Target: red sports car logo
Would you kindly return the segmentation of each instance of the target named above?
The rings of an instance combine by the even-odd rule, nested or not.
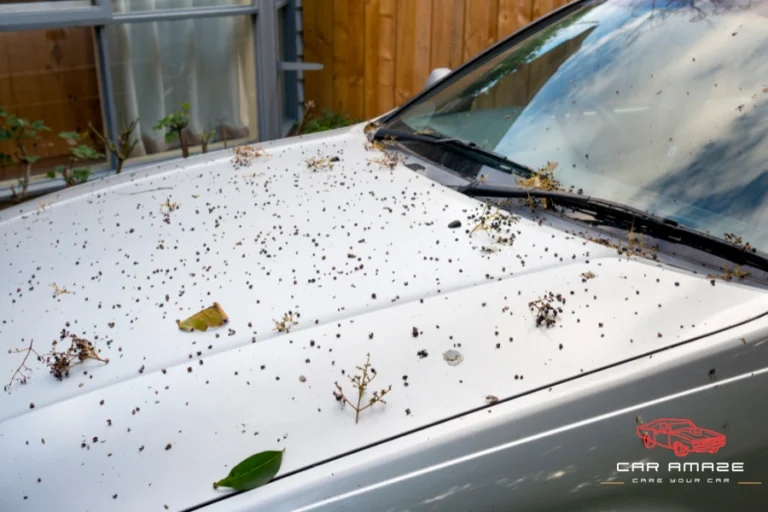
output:
[[[726,444],[726,435],[710,430],[697,427],[691,420],[675,418],[662,418],[644,424],[637,427],[637,434],[642,440],[645,447],[649,449],[659,446],[672,450],[679,457],[686,457],[690,452],[701,453],[715,453]]]

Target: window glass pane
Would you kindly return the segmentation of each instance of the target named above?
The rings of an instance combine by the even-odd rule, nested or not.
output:
[[[40,131],[37,138],[24,137],[21,143],[29,157],[40,157],[31,166],[32,182],[45,178],[44,174],[57,166],[69,164],[72,145],[58,135],[62,132],[79,132],[85,136],[82,142],[104,150],[87,134],[91,123],[97,131],[103,130],[99,83],[93,31],[89,27],[0,33],[0,48],[7,50],[0,52],[0,107],[10,115],[33,122],[40,119],[51,131]],[[0,141],[0,152],[14,155],[12,164],[0,165],[0,187],[4,188],[16,183],[16,178],[23,176],[24,166],[18,162],[19,147],[10,141]],[[86,159],[78,162],[75,167],[104,166],[106,159]],[[2,117],[0,125],[8,125],[9,117]]]
[[[189,124],[183,132],[184,140],[192,153],[201,151],[201,134],[214,131],[209,143],[257,138],[256,124],[255,79],[251,16],[233,16],[185,20],[113,25],[107,27],[108,48],[115,106],[118,124],[127,125],[136,119],[140,119],[137,130],[140,139],[131,156],[135,158],[147,156],[177,156],[181,145],[178,138],[166,139],[164,130],[153,129],[159,120],[181,109],[183,104],[189,104]]]
[[[26,12],[35,11],[46,11],[88,7],[92,5],[90,0],[0,0],[0,13],[7,13]]]
[[[247,5],[251,5],[251,0],[111,0],[114,13],[143,11],[166,10],[191,8],[212,7],[226,7]]]
[[[284,40],[285,8],[282,8],[277,10],[278,44],[279,61],[285,61]],[[286,77],[284,72],[280,71],[278,75],[278,87],[280,106],[282,104],[283,116],[287,118],[284,94],[284,90]]]

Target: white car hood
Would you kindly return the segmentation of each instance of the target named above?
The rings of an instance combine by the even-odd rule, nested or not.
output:
[[[270,153],[243,169],[233,169],[230,153],[222,152],[156,166],[65,191],[41,204],[25,205],[0,213],[2,306],[0,314],[0,375],[9,380],[24,354],[7,352],[30,344],[45,353],[63,328],[92,340],[110,364],[91,362],[76,367],[69,378],[59,382],[31,357],[26,385],[15,383],[0,398],[0,510],[39,510],[180,510],[223,495],[211,485],[243,458],[259,451],[286,448],[281,475],[484,405],[488,394],[501,399],[537,389],[737,323],[764,311],[764,292],[743,285],[719,282],[653,262],[620,257],[615,251],[522,218],[514,227],[517,240],[489,255],[479,249],[491,243],[485,231],[468,236],[468,215],[478,212],[480,203],[441,186],[400,165],[394,171],[370,161],[381,154],[365,150],[361,125],[326,136],[290,139],[263,146]],[[348,376],[369,354],[377,372],[376,387],[394,386],[386,401],[362,413],[358,425],[349,407],[342,409],[332,394],[336,380],[350,391]],[[229,325],[206,332],[181,332],[175,323],[216,301],[229,313]],[[537,327],[527,303],[548,292],[567,298],[556,327]],[[276,333],[273,321],[289,311],[299,312],[298,324],[288,333]],[[340,157],[332,169],[312,171],[305,160],[315,155]],[[464,356],[462,364],[450,367],[441,355],[452,348]],[[167,199],[179,206],[165,221],[160,205]],[[53,284],[72,293],[54,296]],[[460,229],[447,228],[455,219],[463,222]],[[583,282],[583,272],[597,275]]]

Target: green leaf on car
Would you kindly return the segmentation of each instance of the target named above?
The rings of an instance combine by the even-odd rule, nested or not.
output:
[[[232,469],[227,477],[213,484],[214,489],[221,487],[226,487],[241,491],[253,489],[264,485],[271,481],[279,470],[285,448],[281,451],[266,451],[258,453],[247,458],[241,462]]]

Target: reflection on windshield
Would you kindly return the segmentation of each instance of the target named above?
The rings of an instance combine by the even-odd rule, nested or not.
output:
[[[583,189],[586,193],[648,210],[721,237],[727,232],[737,233],[762,250],[768,249],[768,204],[768,58],[768,0],[688,1],[599,1],[586,3],[568,16],[488,60],[458,80],[435,92],[405,112],[400,121],[414,129],[428,128],[484,146],[531,167],[543,167],[548,160],[559,163],[556,175],[565,185]]]

